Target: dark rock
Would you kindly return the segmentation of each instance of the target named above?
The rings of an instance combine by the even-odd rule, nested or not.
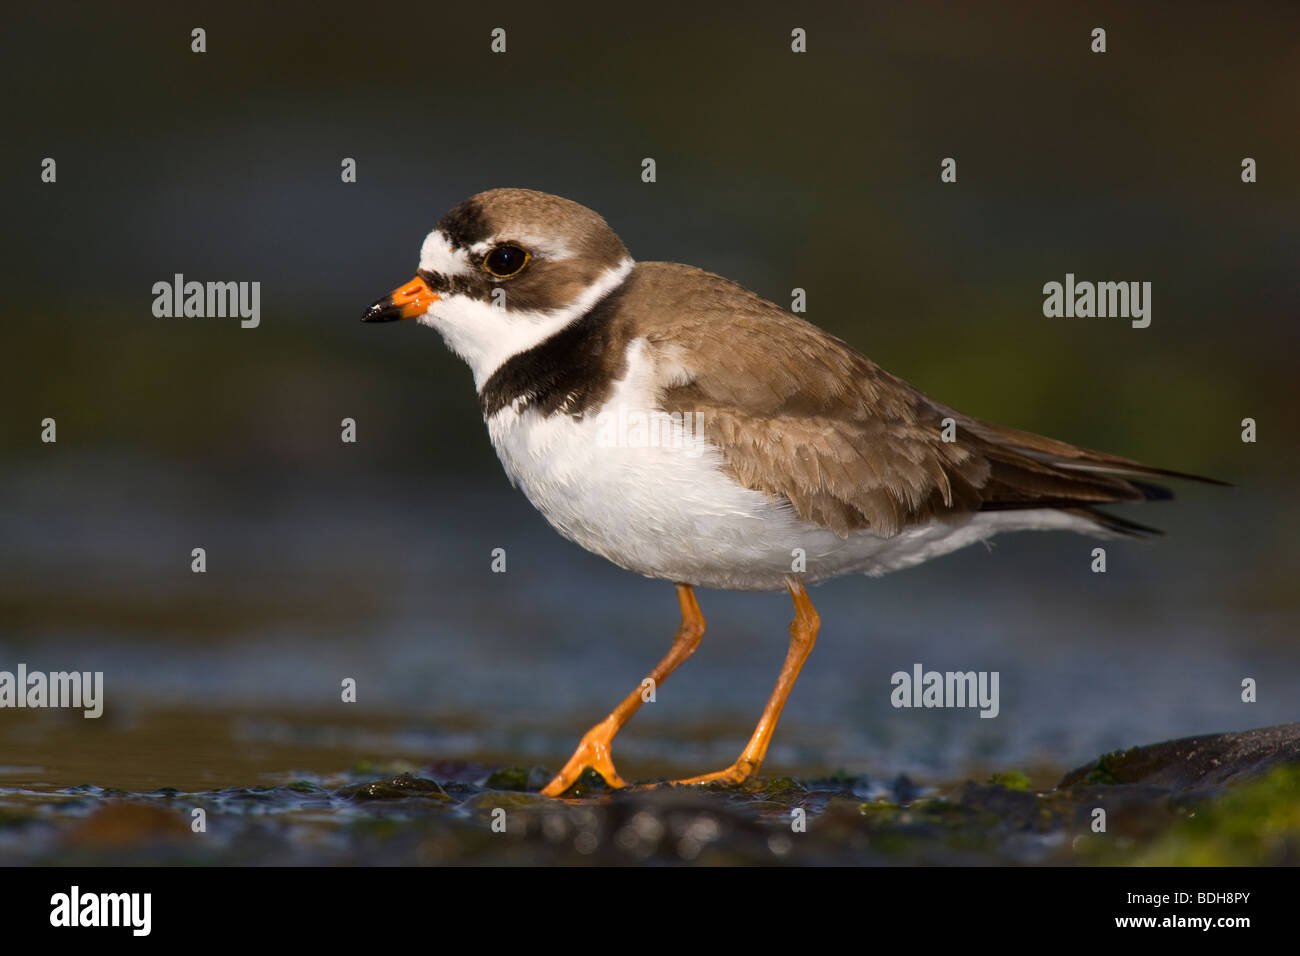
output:
[[[402,775],[381,780],[347,786],[338,791],[338,796],[362,801],[424,797],[447,801],[451,799],[436,781],[416,777],[410,774]]]
[[[1144,784],[1179,791],[1206,790],[1257,778],[1280,765],[1300,765],[1300,722],[1241,732],[1223,733],[1186,738],[1105,754],[1092,763],[1069,772],[1057,786],[1067,788],[1083,784]]]
[[[909,803],[921,797],[925,792],[926,788],[915,783],[905,774],[901,774],[893,781],[892,790],[895,801],[899,803]]]
[[[539,791],[549,782],[553,774],[545,768],[536,766],[526,768],[522,767],[501,768],[493,772],[486,778],[484,785],[489,789],[511,791]]]

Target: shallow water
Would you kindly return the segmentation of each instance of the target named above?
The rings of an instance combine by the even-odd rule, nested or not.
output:
[[[429,795],[366,803],[340,791],[406,769],[452,789],[453,820],[471,820],[492,772],[503,767],[559,767],[584,731],[634,686],[668,647],[678,611],[671,586],[627,574],[559,539],[502,480],[434,490],[372,477],[349,487],[303,486],[251,503],[157,465],[139,470],[90,462],[76,473],[11,472],[6,481],[6,540],[0,669],[104,671],[107,703],[98,721],[63,711],[0,711],[0,812],[8,815],[0,852],[10,859],[55,859],[79,846],[76,826],[125,794],[183,810],[206,805],[214,819],[269,815],[281,827],[312,824],[265,856],[226,849],[227,859],[420,861],[413,844],[385,850],[348,840],[349,828],[429,805]],[[967,779],[1019,768],[1039,787],[1102,752],[1156,740],[1287,722],[1300,695],[1300,663],[1291,646],[1298,615],[1280,540],[1236,534],[1208,489],[1195,489],[1157,514],[1171,537],[1150,542],[1109,542],[1107,574],[1089,572],[1091,540],[1059,535],[1019,535],[882,579],[840,579],[811,592],[823,619],[822,633],[782,719],[763,776],[816,781],[843,774],[828,792],[853,803],[900,787],[941,793]],[[790,609],[784,594],[699,593],[709,628],[700,650],[635,717],[615,743],[615,761],[628,780],[684,776],[726,766],[744,744],[781,664]],[[1001,698],[996,720],[969,710],[894,709],[889,675],[917,662],[929,669],[999,671]],[[190,572],[190,547],[207,547],[208,572]],[[1260,682],[1257,704],[1239,699],[1244,676]],[[506,548],[507,572],[491,572],[492,549]],[[356,703],[339,699],[344,677],[357,681]],[[436,831],[438,818],[411,811]]]

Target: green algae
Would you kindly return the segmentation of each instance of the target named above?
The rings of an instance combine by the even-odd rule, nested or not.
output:
[[[1092,784],[1105,785],[1118,785],[1121,781],[1117,772],[1119,765],[1127,758],[1134,754],[1139,749],[1135,747],[1125,751],[1118,750],[1099,756],[1095,765],[1087,774],[1085,781]]]
[[[1025,791],[1030,790],[1030,778],[1022,772],[1015,770],[992,774],[989,779],[989,784],[1002,786],[1010,790]]]
[[[1283,766],[1274,769],[1261,779],[1233,787],[1221,797],[1186,812],[1164,833],[1148,846],[1134,849],[1127,862],[1145,866],[1215,866],[1294,865],[1300,862],[1300,766]]]

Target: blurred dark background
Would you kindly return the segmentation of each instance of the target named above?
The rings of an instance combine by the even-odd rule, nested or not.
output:
[[[194,716],[311,711],[344,736],[341,750],[560,764],[578,738],[660,657],[677,619],[671,588],[624,573],[558,538],[506,482],[484,432],[469,373],[427,328],[360,325],[363,308],[412,275],[421,239],[447,208],[478,190],[511,184],[563,194],[602,213],[638,258],[681,260],[721,273],[788,307],[793,286],[808,290],[808,316],[934,397],[980,417],[1236,483],[1234,490],[1179,486],[1179,501],[1125,513],[1171,531],[1159,542],[1111,544],[1108,574],[1088,573],[1091,540],[1023,535],[880,580],[840,579],[817,592],[826,628],[773,747],[773,770],[916,770],[947,778],[982,760],[1067,767],[1109,747],[1295,719],[1300,689],[1295,488],[1300,227],[1300,7],[1281,3],[1087,6],[902,4],[787,6],[472,4],[5,4],[3,176],[6,316],[0,326],[0,668],[105,669],[110,694],[104,726],[166,708]],[[705,648],[620,738],[629,768],[709,770],[733,757],[758,714],[785,650],[786,598],[704,593]],[[1002,717],[892,710],[888,674],[911,665],[1002,670]],[[1153,323],[1042,317],[1042,285],[1070,271],[1080,279],[1151,281]],[[261,327],[245,331],[236,319],[155,319],[151,286],[180,272],[192,280],[261,281]],[[73,742],[33,780],[114,777]],[[361,715],[383,712],[415,737],[358,738]],[[141,761],[166,770],[180,744],[162,732]],[[44,713],[7,744],[40,758]],[[343,676],[360,680],[358,704],[337,703]],[[1260,679],[1260,703],[1239,702],[1244,676]],[[958,183],[939,183],[939,162],[957,158]],[[508,53],[489,53],[490,30],[507,29]],[[208,573],[190,572],[191,548],[207,548]],[[1258,420],[1259,443],[1240,442],[1242,418]],[[1108,30],[1108,53],[1089,52],[1094,26]],[[807,29],[808,53],[790,52],[791,28]],[[358,443],[340,442],[341,418],[358,421]],[[508,573],[489,573],[494,547],[507,549]],[[1244,156],[1258,160],[1258,183],[1240,182]],[[39,441],[44,417],[57,419],[58,444]],[[40,182],[42,158],[57,159],[57,184]],[[340,182],[342,158],[357,159],[358,182]],[[207,30],[207,53],[191,53],[191,28]],[[645,156],[657,160],[658,182],[640,182]]]

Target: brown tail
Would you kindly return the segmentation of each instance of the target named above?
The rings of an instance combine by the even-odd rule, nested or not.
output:
[[[1096,505],[1129,501],[1171,499],[1173,494],[1168,488],[1135,479],[1142,478],[1176,478],[1230,487],[1229,483],[1197,475],[1144,465],[1140,462],[1021,431],[968,419],[963,427],[981,443],[980,452],[990,463],[990,478],[981,489],[983,511],[1055,508],[1088,517],[1106,531],[1131,536],[1145,536],[1164,532],[1096,510]]]

